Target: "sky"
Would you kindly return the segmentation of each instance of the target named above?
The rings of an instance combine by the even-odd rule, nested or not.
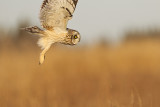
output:
[[[157,27],[160,27],[160,0],[79,0],[75,13],[73,15],[73,19],[69,21],[68,26],[68,28],[71,28],[77,30],[81,33],[82,39],[82,41],[92,42],[102,37],[103,36],[107,39],[112,41],[116,41],[121,39],[123,35],[127,30],[138,29],[145,29]],[[43,0],[0,0],[0,27],[3,27],[9,30],[15,28],[20,21],[27,19],[31,21],[31,26],[34,25],[40,26],[39,17],[39,10],[41,6]]]

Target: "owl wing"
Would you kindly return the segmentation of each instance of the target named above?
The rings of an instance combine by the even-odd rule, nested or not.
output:
[[[50,29],[59,28],[63,30],[66,30],[68,21],[69,20],[72,18],[72,14],[74,13],[78,0],[44,0],[40,11],[40,21],[43,28],[50,30]]]

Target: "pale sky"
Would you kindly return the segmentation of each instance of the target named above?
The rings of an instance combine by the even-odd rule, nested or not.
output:
[[[75,11],[73,19],[69,21],[68,28],[72,28],[78,30],[81,34],[83,42],[84,41],[92,42],[93,41],[100,37],[100,35],[105,35],[106,39],[111,40],[119,40],[125,31],[133,28],[142,29],[152,28],[156,27],[160,27],[160,0],[79,0],[76,11]],[[4,27],[8,29],[10,29],[15,28],[16,24],[21,20],[25,18],[31,20],[32,24],[30,25],[36,25],[40,26],[40,23],[38,18],[39,16],[39,11],[41,4],[43,0],[0,0],[0,14],[1,12],[0,21],[0,27]]]

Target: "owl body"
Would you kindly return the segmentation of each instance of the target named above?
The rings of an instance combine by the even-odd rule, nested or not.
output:
[[[52,45],[54,43],[61,43],[67,45],[76,45],[80,40],[80,35],[77,31],[69,29],[68,31],[64,32],[58,33],[53,30],[52,31],[50,30],[44,30],[43,36],[42,34],[40,37],[40,38],[37,43],[41,48],[41,49],[45,49],[45,47]],[[76,36],[78,37],[75,37]]]
[[[40,11],[40,20],[41,24],[44,29],[45,30],[42,30],[38,27],[37,26],[31,27],[26,27],[25,30],[40,37],[37,44],[40,46],[43,51],[40,54],[40,63],[41,65],[44,61],[44,57],[46,52],[48,51],[52,44],[57,43],[61,43],[67,45],[76,45],[79,41],[80,43],[80,34],[78,31],[67,28],[67,24],[69,20],[71,20],[77,4],[78,0],[44,0]]]
[[[45,49],[45,47],[49,46],[47,45],[52,45],[54,43],[58,43],[59,41],[59,43],[64,40],[66,34],[56,34],[54,31],[53,29],[53,31],[45,30],[43,36],[40,36],[40,37],[37,43],[41,48],[41,49]]]

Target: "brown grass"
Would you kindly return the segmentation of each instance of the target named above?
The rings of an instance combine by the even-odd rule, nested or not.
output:
[[[38,66],[39,49],[33,48],[31,44],[24,43],[22,47],[18,48],[10,44],[4,45],[0,47],[0,107],[160,107],[160,101],[159,103],[160,95],[160,40],[147,40],[141,41],[127,42],[115,47],[105,47],[97,46],[88,48],[76,47],[77,48],[69,47],[60,47],[52,48],[47,54],[45,62],[42,66]]]

